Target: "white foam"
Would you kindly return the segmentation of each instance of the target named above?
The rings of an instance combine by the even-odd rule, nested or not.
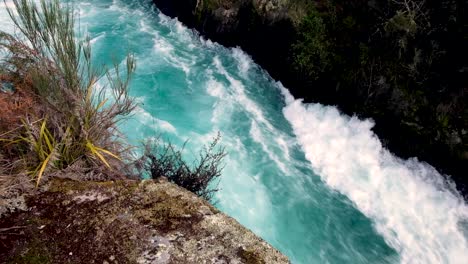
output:
[[[251,58],[244,52],[238,47],[232,49],[232,54],[238,63],[238,69],[242,76],[242,77],[246,78],[247,76],[247,74],[251,67],[252,63],[253,63]]]
[[[206,90],[209,95],[216,98],[217,100],[213,105],[213,111],[211,121],[211,123],[217,126],[218,125],[223,122],[226,122],[226,120],[230,120],[229,116],[230,116],[233,109],[232,99],[230,95],[226,91],[226,89],[223,84],[214,79],[213,75],[211,70],[207,70],[205,73],[206,76],[208,76],[208,80],[206,84]]]
[[[172,133],[176,134],[177,131],[175,127],[170,123],[164,120],[159,119],[154,117],[149,113],[142,108],[141,107],[137,107],[134,112],[135,114],[136,119],[142,124],[146,126],[150,127],[155,131],[163,131]]]
[[[220,73],[228,80],[232,89],[235,93],[234,97],[246,111],[252,115],[252,118],[256,120],[268,128],[268,130],[274,130],[274,129],[270,122],[267,121],[263,114],[262,110],[257,106],[255,102],[248,98],[244,91],[245,89],[241,81],[234,78],[226,71],[218,57],[213,58],[213,63],[218,71]]]
[[[14,25],[7,11],[7,7],[8,8],[14,12],[15,12],[15,7],[13,3],[13,1],[9,1],[3,2],[5,1],[0,1],[0,31],[3,31],[12,34],[14,33]]]
[[[91,37],[90,44],[93,45],[94,45],[104,38],[106,35],[105,31],[104,33],[99,34],[96,36],[92,38]]]
[[[281,132],[274,128],[274,127],[265,117],[261,109],[256,102],[250,99],[245,92],[245,87],[241,82],[230,75],[223,66],[218,57],[215,57],[213,62],[218,72],[222,74],[229,82],[234,94],[226,100],[238,102],[252,117],[252,121],[251,124],[250,135],[255,142],[259,143],[263,150],[284,174],[288,174],[287,166],[285,164],[282,160],[290,160],[289,153],[289,149],[286,144],[284,137]],[[233,55],[238,62],[238,67],[241,72],[241,74],[246,76],[251,64],[253,63],[249,56],[239,49],[233,49]],[[225,99],[229,96],[224,93],[224,87],[218,83],[218,85],[213,85],[210,89],[217,89],[209,91],[212,93],[221,93],[222,88],[223,94],[218,95]],[[267,141],[271,141],[277,142],[276,146],[282,150],[283,157],[281,158],[269,147]]]
[[[285,140],[285,139],[282,135],[278,135],[274,137],[276,144],[281,150],[282,153],[284,153],[284,157],[289,161],[291,161],[289,147],[287,146],[292,144],[290,141],[292,140]]]
[[[295,100],[284,87],[281,87],[287,105],[283,110],[285,116],[292,126],[295,134],[313,168],[330,187],[346,195],[360,211],[372,219],[378,232],[382,234],[388,244],[400,252],[401,263],[468,263],[468,246],[459,222],[468,217],[468,208],[462,198],[446,184],[444,179],[435,169],[414,159],[404,161],[395,157],[382,147],[381,143],[371,130],[373,122],[343,115],[334,107],[317,104],[305,104],[300,100]]]
[[[280,159],[269,147],[267,143],[267,141],[264,137],[257,124],[253,119],[251,123],[250,135],[252,139],[260,145],[265,153],[267,154],[272,161],[274,161],[277,166],[283,173],[287,175],[288,173],[287,167]]]
[[[109,6],[109,10],[116,11],[123,14],[129,14],[130,12],[131,11],[127,8],[119,4],[117,0],[113,0],[111,5]]]
[[[140,22],[141,28],[139,29],[143,32],[151,34],[153,37],[153,44],[154,52],[158,54],[165,62],[182,70],[187,77],[190,73],[190,70],[193,65],[195,60],[194,56],[189,56],[186,58],[175,54],[175,48],[173,44],[166,38],[160,36],[158,32],[150,29],[144,22]]]
[[[211,96],[216,97],[221,99],[225,96],[227,96],[226,91],[225,93],[224,87],[221,83],[213,79],[211,75],[206,85],[207,89],[207,93]]]
[[[188,28],[181,22],[176,18],[172,18],[167,16],[162,13],[159,13],[158,16],[160,24],[165,26],[166,27],[170,30],[169,36],[171,36],[175,41],[180,42],[185,44],[190,43],[195,39],[192,38],[194,33],[191,29]]]

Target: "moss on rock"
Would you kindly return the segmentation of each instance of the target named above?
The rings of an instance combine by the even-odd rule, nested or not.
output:
[[[202,263],[206,262],[259,263],[288,263],[287,258],[234,220],[193,194],[165,180],[153,181],[82,182],[60,179],[52,179],[45,187],[35,193],[25,197],[27,210],[7,214],[0,218],[0,263]]]

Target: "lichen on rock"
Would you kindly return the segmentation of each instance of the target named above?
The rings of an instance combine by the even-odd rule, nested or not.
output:
[[[163,179],[159,180],[100,182],[81,182],[56,178],[50,180],[42,189],[24,197],[27,209],[5,214],[0,219],[0,263],[288,263],[288,259],[275,249],[231,218],[225,215],[204,200],[189,192]]]

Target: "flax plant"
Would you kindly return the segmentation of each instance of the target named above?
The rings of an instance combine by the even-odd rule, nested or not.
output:
[[[0,31],[0,48],[8,53],[0,66],[18,80],[28,80],[40,100],[38,116],[28,116],[25,120],[37,118],[34,122],[25,121],[21,128],[7,134],[0,142],[14,147],[18,157],[24,160],[28,171],[36,178],[38,185],[45,171],[64,169],[78,161],[84,163],[89,168],[107,167],[109,174],[114,174],[110,170],[113,164],[124,166],[121,158],[127,148],[120,139],[116,124],[131,113],[136,105],[128,93],[129,82],[135,69],[135,61],[132,55],[127,56],[124,71],[116,63],[111,70],[104,67],[94,67],[91,61],[92,53],[89,37],[85,36],[80,40],[75,32],[76,20],[72,6],[67,4],[60,4],[58,0],[42,0],[37,4],[31,0],[13,0],[14,8],[7,10],[20,34],[14,35]]]

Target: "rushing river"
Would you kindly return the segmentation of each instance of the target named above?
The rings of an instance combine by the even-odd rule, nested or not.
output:
[[[194,157],[202,145],[211,141],[219,131],[228,152],[217,198],[217,206],[288,256],[293,263],[468,263],[468,206],[440,174],[431,167],[416,160],[400,160],[384,149],[376,136],[371,132],[373,122],[343,115],[334,107],[317,104],[306,104],[294,99],[280,83],[276,82],[239,48],[229,49],[205,39],[176,20],[164,16],[148,1],[101,0],[76,1],[76,11],[79,15],[81,27],[91,35],[96,64],[106,64],[122,61],[129,50],[137,57],[137,70],[131,86],[131,93],[140,103],[135,115],[120,127],[132,143],[137,144],[148,138],[159,136],[180,146],[188,139],[185,154],[189,157]],[[11,30],[3,5],[0,11],[1,30]]]

